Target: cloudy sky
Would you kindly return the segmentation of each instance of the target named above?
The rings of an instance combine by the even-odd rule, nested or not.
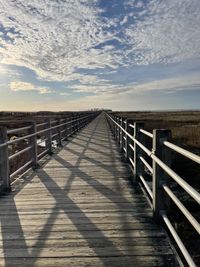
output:
[[[200,107],[200,0],[194,0],[39,0],[0,0],[0,110],[82,110],[96,107],[111,108],[115,110],[196,109]]]

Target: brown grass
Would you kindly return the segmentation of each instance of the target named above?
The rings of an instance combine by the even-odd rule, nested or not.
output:
[[[150,131],[154,129],[170,129],[172,133],[172,138],[177,145],[185,146],[199,150],[200,148],[200,111],[181,111],[179,112],[116,112],[113,114],[126,118],[130,118],[136,121],[141,121],[145,123],[145,128]]]

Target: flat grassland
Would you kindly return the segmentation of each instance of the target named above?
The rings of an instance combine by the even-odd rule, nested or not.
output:
[[[161,111],[155,112],[151,111],[145,112],[134,112],[114,112],[114,114],[125,118],[130,118],[136,121],[145,122],[145,130],[151,131],[154,129],[170,129],[172,132],[172,138],[176,144],[182,146],[186,146],[190,149],[196,150],[197,154],[200,150],[200,111]]]
[[[129,118],[136,122],[144,122],[144,128],[150,132],[154,129],[167,129],[171,130],[172,136],[171,142],[192,152],[200,156],[200,111],[178,111],[168,112],[113,112],[113,114],[124,118]],[[181,212],[177,208],[175,204],[171,203],[171,211],[170,216],[178,233],[181,237],[190,253],[194,258],[198,266],[200,266],[200,237]],[[172,152],[172,159],[171,168],[177,173],[186,181],[198,191],[200,192],[200,165],[175,152]],[[196,219],[200,222],[200,206],[171,179],[170,180],[170,187],[182,202],[189,210]],[[152,177],[147,174],[145,178],[147,181],[150,187],[152,187]],[[152,147],[152,142],[147,138],[147,145],[150,150]],[[151,164],[153,162],[146,157],[147,161]]]

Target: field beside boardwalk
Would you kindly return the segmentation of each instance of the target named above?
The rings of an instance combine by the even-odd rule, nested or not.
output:
[[[128,112],[119,112],[113,112],[113,115],[131,119],[136,122],[143,122],[146,130],[151,132],[155,129],[167,129],[171,130],[172,138],[171,142],[200,156],[200,111],[174,111],[166,112],[168,111],[158,112],[136,112],[132,111]],[[179,210],[176,208],[175,204],[171,203],[172,209],[171,218],[177,231],[187,245],[187,248],[200,265],[200,238],[194,229]],[[200,193],[200,165],[175,152],[172,152],[172,157],[171,168]],[[182,202],[192,213],[195,218],[200,222],[200,209],[198,204],[183,191],[180,187],[170,179],[170,186]],[[146,145],[150,150],[152,147],[152,143],[147,136]],[[149,184],[151,187],[152,178],[149,174],[146,174],[146,179],[149,180]],[[148,164],[152,164],[151,159]],[[148,158],[146,158],[147,162]]]

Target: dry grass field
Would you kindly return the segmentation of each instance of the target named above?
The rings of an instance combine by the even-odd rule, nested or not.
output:
[[[139,122],[144,122],[146,130],[151,131],[154,129],[170,129],[172,132],[172,142],[195,153],[200,155],[200,111],[182,111],[178,112],[116,112],[112,114],[126,118],[130,118]],[[181,236],[185,241],[189,250],[194,256],[197,262],[200,262],[200,239],[198,238],[196,233],[181,213],[176,208],[172,206],[173,214],[170,215],[173,217],[175,227]],[[198,164],[191,161],[182,156],[177,153],[173,153],[172,156],[173,159],[171,167],[174,170],[191,185],[200,191],[200,167]],[[22,127],[26,121],[36,120],[38,123],[43,122],[47,116],[57,118],[63,116],[63,113],[50,113],[19,114],[6,114],[0,113],[0,126],[4,125],[10,128],[15,128]],[[172,181],[171,186],[182,201],[192,212],[195,217],[200,221],[200,213],[199,206],[190,198]],[[11,173],[26,163],[29,156],[29,154],[27,153],[10,162],[10,171]],[[17,145],[18,146],[12,148],[9,152],[11,154],[22,149],[28,145],[22,142]],[[75,113],[68,112],[64,114],[65,117],[75,115]],[[152,178],[147,175],[146,179],[151,183]],[[150,149],[152,145],[150,141],[146,144]],[[38,148],[41,153],[43,148]],[[150,160],[149,164],[153,164]],[[9,139],[13,137],[10,135]],[[25,133],[21,134],[25,136]]]
[[[171,129],[173,141],[182,146],[186,146],[190,149],[196,149],[197,154],[200,147],[200,111],[178,111],[168,112],[115,112],[116,115],[121,116],[125,118],[130,118],[136,121],[145,122],[145,129],[151,131],[154,129]]]
[[[137,122],[144,122],[145,126],[145,129],[152,132],[153,129],[170,129],[172,133],[172,142],[200,156],[200,111],[181,111],[179,112],[115,112],[114,115],[132,119]],[[175,227],[188,249],[195,259],[198,264],[200,264],[200,239],[196,231],[192,228],[190,224],[172,202],[171,212],[172,211],[170,215]],[[172,161],[171,168],[200,192],[200,164],[195,163],[179,154],[173,151],[172,156],[173,160]],[[176,183],[171,180],[171,184],[170,185],[175,193],[184,204],[192,213],[195,218],[200,222],[200,210],[199,205],[184,192]],[[146,178],[151,186],[152,177],[147,175]],[[147,142],[147,144],[151,149],[152,144]],[[152,161],[148,161],[151,165]]]

